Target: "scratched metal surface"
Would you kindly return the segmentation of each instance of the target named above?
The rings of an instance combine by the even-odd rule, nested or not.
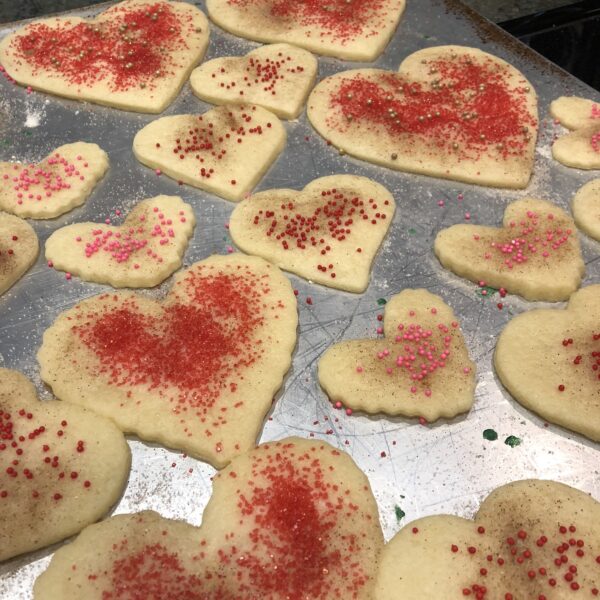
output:
[[[299,338],[292,368],[265,425],[260,442],[293,435],[323,439],[349,452],[369,477],[378,504],[386,539],[416,517],[445,512],[471,517],[483,497],[496,486],[525,477],[551,478],[575,486],[600,498],[599,446],[559,427],[548,425],[512,400],[497,380],[490,364],[497,335],[512,315],[541,305],[510,296],[504,300],[505,310],[497,310],[497,298],[482,298],[473,285],[443,271],[432,252],[432,240],[439,229],[464,220],[465,212],[471,212],[471,223],[499,224],[507,202],[527,194],[548,198],[566,209],[576,189],[594,175],[565,168],[550,159],[550,142],[555,130],[548,116],[549,101],[562,94],[580,94],[600,101],[598,93],[555,67],[453,0],[411,0],[394,39],[376,65],[394,70],[405,56],[426,46],[450,43],[476,46],[500,56],[522,70],[539,93],[542,124],[536,155],[535,176],[525,192],[499,191],[385,170],[338,154],[313,132],[304,115],[297,122],[287,123],[288,143],[285,151],[257,188],[301,187],[314,178],[333,173],[353,173],[373,178],[393,191],[398,207],[394,222],[374,264],[371,284],[365,294],[357,295],[330,290],[290,276],[299,293]],[[378,298],[387,298],[406,287],[424,287],[440,295],[459,313],[469,350],[478,367],[476,399],[470,414],[424,427],[414,419],[350,416],[332,407],[316,380],[318,356],[331,344],[342,339],[376,336]],[[111,169],[83,207],[48,222],[32,222],[42,244],[57,227],[84,220],[99,220],[146,197],[162,193],[180,195],[195,207],[198,224],[185,257],[186,265],[215,253],[226,253],[230,240],[224,227],[235,205],[190,187],[182,187],[138,164],[130,150],[134,134],[154,117],[123,112],[34,93],[29,95],[0,77],[0,160],[37,160],[59,144],[81,140],[96,142],[109,153]],[[0,365],[27,373],[45,397],[50,396],[41,383],[35,356],[44,331],[60,312],[83,298],[105,291],[105,286],[64,279],[64,275],[47,267],[42,254],[24,278],[0,298]],[[134,459],[128,486],[114,513],[149,509],[199,525],[210,491],[213,468],[178,453],[130,439]],[[0,564],[0,599],[30,599],[33,581],[48,563],[55,547]],[[238,39],[213,27],[207,58],[244,53],[257,46],[253,42]],[[600,282],[600,244],[580,235],[587,269],[584,285]],[[164,114],[203,112],[211,107],[195,99],[187,85]],[[352,63],[321,57],[319,78],[356,66]],[[500,436],[494,443],[483,439],[482,431],[493,427]],[[513,449],[502,442],[509,435],[519,436],[523,443]],[[147,293],[157,298],[169,288],[169,282]],[[400,522],[394,509],[398,507],[407,514]],[[97,9],[75,13],[90,16]],[[11,29],[3,27],[0,38]]]

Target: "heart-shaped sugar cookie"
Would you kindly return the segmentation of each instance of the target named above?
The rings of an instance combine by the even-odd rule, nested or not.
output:
[[[20,279],[36,260],[39,247],[37,235],[31,226],[25,221],[12,215],[0,212],[0,295]]]
[[[512,319],[499,336],[494,359],[496,371],[503,384],[517,401],[548,420],[585,435],[596,441],[600,441],[600,285],[593,285],[581,289],[572,295],[566,310],[542,309],[526,312]]]
[[[209,32],[208,22],[204,14],[191,4],[183,2],[167,2],[163,0],[126,0],[110,7],[96,18],[88,20],[73,16],[51,18],[32,22],[0,41],[0,61],[7,73],[19,83],[38,90],[78,100],[83,100],[127,110],[154,113],[161,112],[173,101],[195,65],[203,56],[208,44]]]
[[[531,175],[538,124],[536,95],[530,84],[518,70],[496,57],[476,49],[457,46],[439,46],[418,51],[404,60],[397,73],[375,69],[362,69],[338,73],[323,80],[315,87],[308,100],[307,113],[312,125],[330,143],[347,153],[362,159],[394,169],[489,186],[516,188],[526,187]]]
[[[237,246],[247,253],[261,256],[279,267],[326,286],[360,293],[368,286],[371,264],[393,218],[395,207],[393,196],[386,188],[367,178],[348,175],[335,175],[314,180],[300,192],[287,189],[268,190],[254,195],[240,203],[230,217],[230,233]]]
[[[594,179],[583,186],[578,190],[572,201],[572,210],[575,222],[580,229],[593,238],[600,241],[600,179]]]
[[[466,597],[483,600],[566,600],[570,598],[592,598],[598,596],[600,587],[600,573],[598,566],[600,551],[600,504],[586,493],[554,481],[524,480],[505,485],[495,490],[485,499],[473,521],[449,515],[430,516],[413,522],[403,528],[385,547],[381,555],[374,600],[396,600],[400,598],[427,600],[460,600]]]
[[[552,154],[555,159],[565,166],[586,170],[595,170],[600,169],[600,123],[592,126],[574,130],[553,142],[552,149]]]
[[[94,223],[79,223],[60,228],[49,237],[45,247],[46,257],[55,268],[78,276],[87,281],[110,284],[115,287],[151,287],[159,284],[181,266],[182,257],[193,232],[195,219],[191,206],[183,202],[180,197],[162,195],[139,202],[120,226]]]
[[[133,149],[136,158],[144,164],[175,179],[215,194],[229,200],[238,201],[257,184],[285,146],[286,132],[278,118],[267,110],[257,106],[225,106],[213,109],[201,115],[182,115],[163,117],[152,122],[139,131],[134,138]]]
[[[573,96],[569,97],[563,96],[552,102],[550,106],[550,114],[566,128],[573,130],[589,127],[600,123],[600,103],[587,99]]]
[[[296,301],[290,283],[276,267],[259,258],[236,255],[215,256],[195,264],[175,276],[173,287],[162,304],[143,296],[125,292],[106,294],[90,298],[61,314],[46,332],[38,355],[43,379],[60,399],[87,407],[113,419],[123,431],[182,450],[221,468],[237,455],[253,447],[265,415],[291,363],[291,354],[295,345],[297,320]]]
[[[151,512],[117,516],[85,530],[76,541],[56,552],[47,571],[37,579],[34,590],[36,600],[79,597],[87,600],[182,599],[192,600],[211,599],[349,599],[366,600],[371,598],[378,556],[383,544],[376,503],[367,479],[348,455],[324,443],[297,438],[288,438],[263,445],[237,458],[215,478],[213,494],[204,511],[201,528],[165,519]]]
[[[207,0],[207,10],[211,20],[224,29],[238,36],[267,43],[286,42],[322,54],[349,60],[364,61],[374,61],[384,50],[395,30],[405,7],[405,0],[329,0],[325,3],[318,0],[245,0]]]
[[[53,401],[39,402],[32,384],[18,372],[0,368],[0,561],[46,546],[69,537],[102,517],[119,498],[126,484],[130,465],[130,452],[124,436],[112,422],[91,412],[70,404]]]
[[[294,119],[300,114],[309,92],[315,81],[318,64],[316,58],[308,51],[286,44],[274,44],[260,47],[241,57],[220,57],[204,63],[193,71],[189,81],[194,93],[202,100],[215,104],[254,104],[264,107],[283,119]]]
[[[505,210],[502,228],[463,224],[458,224],[442,230],[437,234],[434,244],[434,251],[443,266],[458,275],[475,282],[482,282],[494,288],[505,288],[508,292],[520,295],[529,300],[559,301],[567,299],[579,286],[585,270],[575,225],[570,216],[557,206],[542,200],[527,198],[512,203]]]
[[[470,360],[460,328],[452,309],[439,297],[423,289],[415,290],[406,289],[392,298],[385,306],[385,339],[344,341],[330,347],[321,357],[318,367],[319,382],[332,401],[339,401],[353,409],[373,413],[424,417],[430,422],[442,417],[450,418],[471,408],[474,399],[475,379],[475,365]]]
[[[45,219],[56,217],[78,206],[82,205],[105,173],[109,165],[108,157],[104,151],[95,144],[79,142],[59,146],[38,164],[25,164],[9,162],[0,162],[0,209],[24,218]]]

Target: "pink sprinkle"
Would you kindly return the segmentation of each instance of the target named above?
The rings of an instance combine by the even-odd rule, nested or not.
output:
[[[382,327],[378,327],[376,331],[378,335],[379,334],[383,334],[383,329]]]
[[[31,86],[27,86],[26,90],[27,94],[31,94],[32,92],[32,88]]]
[[[229,230],[227,229],[229,229],[229,223],[227,223],[224,225],[225,229]]]
[[[471,369],[469,367],[465,367],[464,369],[463,367],[463,373],[467,374],[469,373]]]
[[[462,193],[460,193],[457,195],[457,199],[460,201],[463,200],[464,197]]]
[[[71,280],[72,278],[72,277],[71,273],[67,272],[65,275],[66,280]]]
[[[336,409],[341,409],[342,407],[342,403],[339,401],[337,401],[334,405]]]
[[[438,206],[442,207],[446,205],[445,204],[444,200],[439,200],[438,202]]]
[[[232,253],[234,252],[234,248],[231,246],[227,246],[227,251],[228,253]]]
[[[54,266],[52,261],[51,260],[47,261],[47,263],[48,267],[52,268]]]
[[[470,220],[471,216],[472,215],[468,212],[465,213],[465,218],[466,220]]]
[[[363,372],[363,368],[362,366],[358,366],[357,365],[356,370],[358,373],[362,373]]]
[[[353,410],[350,408],[346,408],[346,410],[345,411],[347,416],[351,416],[353,414]]]
[[[158,177],[159,176],[162,174],[162,171],[159,169],[155,169],[155,173]]]

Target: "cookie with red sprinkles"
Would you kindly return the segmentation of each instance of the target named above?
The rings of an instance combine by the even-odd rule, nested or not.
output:
[[[394,32],[405,8],[405,0],[329,0],[325,2],[316,0],[207,0],[206,6],[210,19],[224,29],[238,36],[266,43],[284,42],[305,48],[316,53],[356,61],[373,61],[382,53]]]
[[[57,217],[83,204],[109,168],[108,156],[97,144],[82,142],[76,142],[63,145],[55,149],[39,163],[0,162],[0,209],[24,218],[47,219]]]
[[[0,368],[0,561],[53,544],[75,534],[104,516],[119,498],[126,484],[130,466],[130,451],[124,436],[111,421],[74,405],[55,401],[39,401],[34,387],[26,377],[15,371]]]
[[[31,226],[24,220],[6,213],[0,212],[0,295],[8,289],[25,274],[37,258],[39,247],[37,235]]]
[[[315,129],[332,145],[349,155],[393,169],[487,186],[507,188],[526,188],[532,174],[538,126],[537,95],[523,74],[505,61],[477,49],[458,46],[440,46],[421,50],[410,55],[401,64],[397,73],[378,69],[360,69],[338,73],[324,79],[315,87],[308,100],[307,115]]]
[[[81,405],[113,419],[123,431],[137,434],[142,439],[178,449],[221,468],[235,456],[253,447],[265,417],[289,367],[296,340],[297,316],[296,300],[290,284],[278,268],[259,258],[234,254],[227,256],[213,256],[177,273],[171,290],[162,302],[129,292],[107,293],[87,299],[61,314],[45,333],[38,355],[42,378],[61,400]]]
[[[193,71],[190,78],[190,84],[194,94],[202,100],[215,104],[257,104],[271,111],[279,117],[285,119],[296,119],[301,112],[309,92],[315,81],[318,65],[316,58],[308,51],[286,44],[273,44],[260,47],[241,57],[220,57],[204,63]]]
[[[600,441],[600,285],[590,285],[572,294],[566,309],[539,309],[526,312],[512,319],[499,336],[494,357],[494,366],[501,381],[509,392],[518,402],[547,420],[582,434],[596,441]]]
[[[162,0],[125,0],[110,7],[93,19],[85,19],[73,16],[52,18],[34,21],[0,41],[0,62],[8,75],[22,85],[59,96],[111,106],[126,110],[154,113],[162,112],[174,99],[196,64],[201,60],[208,45],[209,33],[208,19],[197,7],[185,2],[169,2]]]
[[[295,437],[265,444],[237,458],[214,478],[213,494],[205,510],[201,528],[163,518],[152,512],[117,516],[86,529],[73,543],[57,550],[47,570],[37,580],[34,589],[36,600],[83,598],[87,600],[134,600],[155,598],[196,600],[209,599],[219,600],[260,599],[268,600],[301,599],[330,600],[371,599],[378,558],[383,542],[376,503],[367,479],[348,455],[325,443]]]
[[[422,289],[406,289],[391,298],[385,306],[384,339],[343,341],[328,348],[319,361],[318,368],[319,382],[333,403],[339,402],[353,410],[424,418],[429,422],[442,417],[450,418],[470,409],[474,401],[475,379],[475,365],[470,359],[458,321],[452,310],[440,297]]]
[[[158,285],[182,265],[182,258],[194,229],[195,219],[192,207],[177,196],[162,195],[142,201],[136,205],[121,225],[114,225],[111,218],[107,218],[104,223],[79,223],[66,226],[54,231],[45,243],[46,258],[55,268],[80,277],[84,280],[110,284],[114,287],[150,287]],[[117,219],[122,212],[118,211]]]
[[[384,187],[368,178],[350,175],[334,175],[313,180],[300,192],[288,189],[277,189],[260,192],[241,202],[234,210],[230,219],[229,230],[235,244],[245,252],[263,257],[283,269],[297,274],[311,281],[330,287],[355,292],[364,292],[369,282],[371,265],[392,221],[395,209],[394,196]]]
[[[194,186],[229,200],[239,201],[256,186],[271,165],[283,150],[286,142],[286,131],[277,117],[269,111],[259,106],[229,105],[215,108],[199,115],[180,115],[164,117],[151,122],[139,131],[134,138],[133,151],[137,159],[143,164],[155,170],[156,175],[165,174],[180,182]]]
[[[502,228],[467,224],[458,224],[442,230],[437,234],[434,244],[434,251],[443,266],[458,275],[474,282],[523,296],[526,300],[555,301],[565,301],[579,286],[585,271],[577,230],[573,219],[559,207],[544,200],[526,198],[512,203],[505,209]]]
[[[510,483],[495,490],[483,501],[474,521],[449,515],[430,516],[413,522],[399,531],[383,550],[374,595],[374,600],[396,600],[400,598],[427,600],[457,600],[467,598],[482,600],[567,600],[571,598],[594,598],[600,594],[600,503],[586,493],[557,482],[531,479]]]

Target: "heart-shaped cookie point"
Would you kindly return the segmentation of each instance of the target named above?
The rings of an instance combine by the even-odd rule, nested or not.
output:
[[[288,438],[264,444],[237,458],[214,479],[213,494],[204,511],[201,528],[166,519],[150,512],[117,516],[85,530],[76,541],[56,552],[47,571],[35,583],[35,600],[78,597],[94,600],[131,600],[145,598],[169,598],[203,599],[308,598],[323,600],[338,598],[364,600],[371,598],[378,556],[383,546],[377,508],[368,480],[348,455],[325,443],[298,438]]]
[[[44,547],[73,535],[103,516],[119,498],[125,486],[130,466],[130,452],[124,436],[112,422],[91,412],[69,404],[53,401],[39,402],[34,386],[18,372],[0,368],[0,541],[0,561]]]
[[[554,301],[566,300],[579,286],[585,271],[575,224],[569,215],[557,206],[544,200],[528,198],[511,203],[505,210],[502,229],[466,224],[455,225],[438,232],[434,244],[434,251],[443,266],[458,275],[474,282],[482,282],[494,288],[503,288],[510,293],[521,295],[527,300]]]
[[[582,434],[596,441],[600,441],[600,285],[593,285],[581,289],[573,294],[566,309],[544,309],[529,311],[512,319],[499,336],[494,357],[495,369],[502,383],[516,400],[545,419]]]
[[[227,256],[214,256],[175,274],[173,287],[164,301],[159,303],[144,296],[126,292],[105,294],[87,299],[60,315],[46,332],[38,355],[42,378],[60,399],[87,407],[113,419],[123,431],[137,434],[144,440],[159,442],[205,460],[220,468],[237,455],[253,447],[266,414],[290,364],[296,337],[297,316],[296,301],[290,283],[278,268],[259,258],[236,254]]]
[[[56,269],[66,271],[87,281],[110,284],[114,287],[151,287],[159,284],[181,266],[182,257],[193,232],[195,219],[191,206],[183,202],[180,197],[162,195],[139,202],[120,226],[95,223],[80,223],[60,228],[49,237],[45,247],[46,257]]]
[[[381,54],[394,32],[405,8],[405,0],[332,0],[326,3],[315,0],[305,0],[301,2],[294,0],[207,0],[207,10],[211,20],[224,29],[238,36],[266,43],[283,42],[299,46],[320,54],[356,61],[373,61]]]
[[[104,175],[109,166],[108,155],[95,144],[79,142],[59,146],[38,164],[25,164],[10,162],[0,162],[0,209],[24,218],[47,219],[59,216],[84,203],[98,182]]]
[[[173,101],[195,65],[203,56],[208,44],[209,32],[208,20],[199,9],[185,2],[168,2],[161,0],[126,0],[109,8],[94,19],[88,20],[72,16],[51,18],[33,22],[0,41],[0,61],[7,73],[19,83],[43,91],[73,99],[87,101],[133,111],[154,113],[161,112]]]
[[[257,106],[223,106],[211,110],[201,115],[181,115],[165,117],[153,121],[138,132],[134,138],[133,149],[136,158],[142,163],[177,180],[213,193],[229,200],[238,201],[256,185],[283,149],[286,141],[285,129],[276,116],[267,110]]]
[[[315,81],[318,64],[316,58],[308,51],[286,44],[274,44],[257,48],[242,57],[221,57],[204,63],[193,71],[189,81],[195,95],[205,101],[215,104],[254,104],[264,107],[283,119],[295,119],[300,114],[309,92]]]
[[[350,155],[393,169],[495,187],[520,188],[527,186],[532,171],[538,124],[536,93],[524,76],[512,66],[496,57],[476,49],[457,46],[441,46],[418,51],[403,61],[397,73],[375,69],[362,69],[338,73],[323,80],[315,87],[308,100],[307,113],[312,125],[329,142]]]
[[[25,221],[12,215],[0,212],[0,295],[8,289],[23,276],[35,261],[37,257],[39,248],[38,238],[32,227]]]
[[[400,598],[417,598],[421,600],[458,599],[466,597],[486,599],[564,599],[580,596],[586,598],[596,597],[600,588],[598,561],[600,554],[600,503],[586,493],[554,481],[524,480],[505,485],[495,490],[485,499],[473,521],[450,515],[431,516],[414,521],[402,529],[385,547],[381,555],[374,596],[374,600],[396,600]]]
[[[316,283],[353,292],[363,292],[367,286],[372,262],[393,218],[395,207],[393,196],[386,188],[367,178],[348,175],[334,175],[314,180],[300,192],[287,189],[276,189],[258,193],[240,203],[232,213],[229,226],[230,233],[235,244],[245,252],[263,257],[283,269],[297,274]]]
[[[572,201],[572,210],[575,222],[580,229],[593,238],[600,241],[600,179],[594,179],[583,186],[578,190]]]
[[[475,384],[475,364],[470,360],[460,328],[452,309],[439,297],[424,290],[407,289],[396,295],[386,304],[384,327],[385,339],[344,341],[331,346],[321,357],[318,367],[319,382],[332,402],[340,402],[347,407],[369,413],[423,417],[429,421],[444,417],[450,418],[469,410],[473,404]]]

